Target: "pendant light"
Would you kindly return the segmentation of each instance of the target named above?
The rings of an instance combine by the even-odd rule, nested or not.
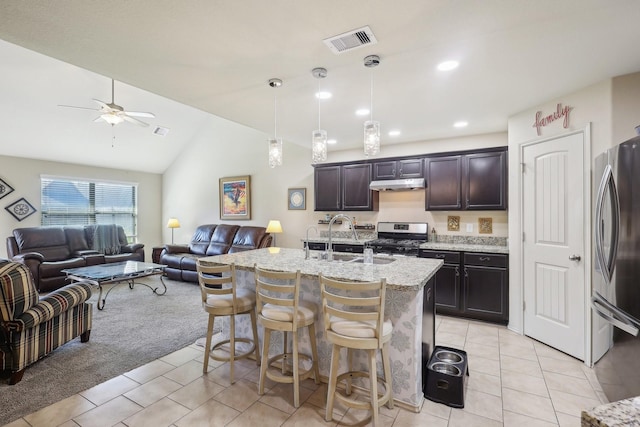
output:
[[[269,167],[274,168],[277,166],[281,166],[283,161],[282,143],[282,139],[277,137],[277,97],[274,92],[274,137],[268,140],[269,160]],[[269,86],[275,89],[279,88],[282,84],[282,80],[277,78],[273,78],[268,81]]]
[[[366,157],[378,155],[380,148],[380,123],[373,120],[373,70],[371,70],[370,83],[370,119],[364,123],[364,153]],[[379,56],[375,55],[370,55],[364,58],[364,67],[371,68],[378,66],[380,62]]]
[[[327,77],[327,70],[324,68],[315,68],[312,70],[312,74],[318,81],[318,92],[316,95],[318,99],[318,129],[313,131],[312,132],[312,164],[316,164],[327,160],[327,132],[321,128],[320,111],[321,96],[320,95],[320,79]]]

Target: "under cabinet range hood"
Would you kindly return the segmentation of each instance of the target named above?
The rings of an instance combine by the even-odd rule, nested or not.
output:
[[[379,180],[370,182],[370,189],[376,191],[403,191],[419,189],[425,188],[425,182],[424,178],[416,178],[412,179],[381,180]]]

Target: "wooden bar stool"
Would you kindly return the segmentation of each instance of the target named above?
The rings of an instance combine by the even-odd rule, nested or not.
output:
[[[209,315],[204,357],[203,373],[207,373],[209,357],[218,361],[230,362],[230,382],[234,384],[234,361],[240,359],[249,357],[255,351],[256,362],[260,363],[257,328],[257,322],[255,309],[256,301],[256,296],[253,290],[241,288],[237,288],[235,264],[215,266],[205,266],[198,261],[197,268],[199,283],[201,291],[203,308]],[[229,316],[230,320],[229,339],[219,342],[211,347],[212,337],[215,317]],[[253,338],[235,337],[235,315],[250,314],[253,332]],[[222,356],[214,354],[217,349],[229,343],[229,355]],[[236,342],[243,342],[251,345],[248,350],[237,353]]]
[[[376,282],[347,282],[330,279],[320,275],[325,336],[333,345],[327,397],[325,420],[331,422],[335,397],[349,407],[371,411],[374,426],[379,425],[379,407],[386,403],[389,409],[393,408],[392,383],[389,354],[389,344],[393,328],[390,320],[384,320],[384,310],[386,286],[386,279]],[[368,400],[357,400],[357,393],[353,393],[352,381],[354,377],[368,377],[370,385]],[[354,371],[352,366],[353,352],[358,348],[368,352],[369,372]],[[347,348],[348,371],[338,375],[340,352],[341,347]],[[376,356],[377,350],[381,350],[384,374],[384,378],[377,377]],[[384,393],[381,397],[378,393],[378,381],[384,386]],[[345,383],[344,391],[338,390],[337,385],[344,380]]]
[[[300,272],[284,272],[265,270],[254,266],[258,318],[264,329],[262,356],[259,384],[259,395],[264,394],[265,377],[280,383],[292,383],[294,388],[294,406],[299,408],[299,389],[301,381],[314,375],[315,383],[319,384],[318,358],[314,322],[316,314],[315,309],[312,305],[299,304]],[[284,340],[282,353],[269,358],[268,354],[270,343],[271,331],[283,331]],[[312,352],[312,357],[299,353],[298,344],[298,329],[308,327]],[[290,331],[292,335],[292,353],[287,352],[287,335]],[[300,367],[300,360],[311,361],[311,367],[305,370]],[[279,369],[271,365],[278,360],[281,365]],[[288,370],[288,362],[291,362],[291,371]]]

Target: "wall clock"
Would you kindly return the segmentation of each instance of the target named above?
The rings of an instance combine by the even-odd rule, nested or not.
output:
[[[289,188],[288,191],[288,210],[306,210],[306,188]]]

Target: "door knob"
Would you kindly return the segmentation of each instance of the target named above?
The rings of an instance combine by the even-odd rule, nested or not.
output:
[[[569,260],[574,261],[579,261],[581,260],[581,256],[579,255],[574,254],[569,256]]]

